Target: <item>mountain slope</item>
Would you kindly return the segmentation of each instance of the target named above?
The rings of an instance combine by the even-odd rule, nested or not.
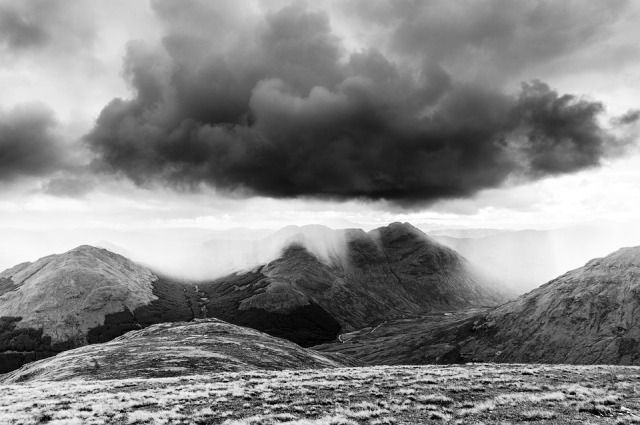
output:
[[[588,363],[640,364],[640,247],[622,249],[606,257],[590,261],[583,267],[569,272],[517,299],[494,310],[477,326],[483,334],[486,343],[478,345],[470,344],[468,348],[476,357],[501,361],[537,361],[553,363]]]
[[[593,364],[640,364],[640,247],[622,249],[606,257],[590,261],[584,267],[571,271],[516,299],[489,311],[473,311],[435,318],[424,318],[386,323],[373,333],[359,332],[349,336],[345,344],[329,344],[318,348],[324,351],[346,353],[370,363],[401,364],[408,363],[450,363],[474,361]]]
[[[194,316],[191,306],[193,296],[186,285],[165,281],[149,270],[109,251],[88,246],[81,246],[63,254],[47,256],[32,263],[24,263],[0,273],[0,372],[14,369],[25,362],[47,357],[63,350],[91,343],[107,341],[128,331],[162,321],[191,320]]]
[[[248,273],[238,273],[198,286],[207,314],[235,323],[251,327],[307,345],[322,343],[334,339],[339,332],[353,330],[392,319],[435,311],[448,311],[479,305],[496,305],[505,297],[473,270],[469,263],[454,251],[439,244],[411,225],[395,223],[370,232],[347,230],[337,236],[344,239],[344,247],[328,250],[323,259],[311,254],[300,242],[287,247],[279,258]]]
[[[95,344],[67,351],[50,358],[31,363],[0,378],[0,382],[11,383],[38,380],[54,381],[72,379],[118,379],[163,377],[255,370],[307,369],[352,366],[358,364],[342,356],[324,355],[254,330],[237,326],[215,319],[206,319],[189,322],[165,323],[153,325],[144,329],[130,332],[107,343]]]

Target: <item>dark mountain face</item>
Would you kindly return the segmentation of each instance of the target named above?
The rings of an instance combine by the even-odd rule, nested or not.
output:
[[[49,256],[32,263],[25,263],[0,273],[0,372],[12,370],[27,362],[47,357],[59,352],[88,344],[108,341],[126,332],[165,322],[187,321],[196,318],[216,317],[238,325],[251,327],[305,346],[311,346],[334,340],[339,333],[381,323],[388,320],[430,312],[454,310],[480,305],[495,305],[504,298],[474,273],[463,257],[433,241],[413,226],[406,224],[393,224],[367,233],[359,230],[347,230],[339,236],[345,240],[343,253],[332,252],[321,260],[299,244],[289,245],[279,258],[248,272],[235,274],[213,281],[191,285],[164,278],[126,258],[103,249],[82,246],[63,254]]]
[[[594,364],[640,364],[640,247],[622,249],[604,258],[592,260],[583,267],[569,272],[518,298],[489,311],[472,311],[443,316],[436,320],[432,317],[386,323],[374,332],[361,331],[342,338],[349,340],[344,344],[332,344],[321,346],[322,350],[346,353],[372,363],[449,363],[474,361]]]
[[[231,275],[213,282],[199,285],[207,314],[283,337],[304,345],[317,344],[335,339],[338,333],[380,323],[387,320],[429,312],[455,310],[472,306],[497,304],[505,298],[474,272],[466,261],[454,251],[439,244],[411,225],[396,223],[367,233],[360,230],[345,231],[345,252],[328,262],[319,260],[300,245],[293,245],[287,248],[279,258],[249,273]]]
[[[206,319],[189,322],[165,323],[153,325],[141,330],[130,332],[107,343],[95,344],[67,351],[50,358],[29,364],[0,378],[3,383],[11,383],[38,380],[52,381],[81,378],[86,379],[119,379],[164,377],[255,370],[308,369],[353,366],[359,364],[340,355],[322,354],[248,328],[237,326],[215,319]]]

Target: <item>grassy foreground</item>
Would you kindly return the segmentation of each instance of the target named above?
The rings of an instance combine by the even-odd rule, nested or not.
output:
[[[234,425],[257,424],[324,425],[453,423],[457,424],[492,423],[509,424],[534,422],[552,424],[640,424],[640,368],[619,366],[513,365],[473,364],[460,366],[418,366],[376,367],[294,371],[255,371],[243,373],[224,373],[183,377],[94,381],[36,382],[0,386],[0,424],[223,424]]]

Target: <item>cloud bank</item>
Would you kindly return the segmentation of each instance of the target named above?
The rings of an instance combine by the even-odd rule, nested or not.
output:
[[[150,4],[156,16],[160,38],[128,42],[122,72],[132,91],[131,98],[116,98],[103,108],[95,125],[79,146],[57,140],[53,115],[43,109],[22,109],[0,113],[0,163],[5,163],[0,178],[6,181],[23,176],[57,176],[43,186],[47,193],[63,196],[80,196],[93,188],[91,173],[121,175],[142,186],[166,185],[180,191],[209,187],[234,196],[297,198],[388,200],[403,206],[471,196],[480,190],[580,171],[600,165],[604,159],[620,154],[628,141],[624,129],[637,125],[637,110],[606,121],[605,104],[586,96],[559,92],[538,78],[537,73],[571,71],[570,60],[609,40],[631,4],[625,0],[579,2],[483,0],[473,1],[364,0],[301,2],[154,0]],[[0,1],[0,64],[7,66],[13,58],[26,57],[54,61],[66,57],[86,58],[86,48],[106,35],[96,26],[102,18],[90,5],[59,1],[28,0],[19,3]],[[90,170],[79,167],[78,175],[59,173],[84,146],[94,155]]]
[[[384,199],[407,205],[446,198],[469,196],[482,189],[500,186],[508,179],[530,180],[594,167],[624,143],[600,123],[605,106],[595,100],[557,92],[541,81],[526,82],[513,94],[495,81],[510,79],[532,61],[550,60],[602,36],[625,2],[617,2],[597,15],[590,5],[584,13],[570,14],[579,8],[553,2],[535,2],[537,6],[485,0],[482,5],[403,1],[350,4],[364,13],[356,15],[372,28],[358,49],[348,49],[343,38],[332,28],[330,13],[298,3],[247,17],[230,3],[187,2],[154,1],[153,6],[166,27],[161,46],[131,42],[125,60],[125,73],[136,95],[130,100],[114,99],[103,111],[86,141],[97,156],[94,167],[123,174],[142,185],[162,182],[177,188],[194,188],[204,184],[227,192],[283,198],[299,197]],[[618,124],[631,125],[630,114]]]

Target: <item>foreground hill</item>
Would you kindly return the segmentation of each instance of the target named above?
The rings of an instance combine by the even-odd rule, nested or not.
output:
[[[519,424],[532,422],[550,424],[635,424],[639,423],[640,398],[636,383],[640,372],[637,367],[585,366],[498,365],[478,364],[462,366],[381,367],[283,371],[259,371],[207,374],[185,377],[89,381],[78,380],[0,385],[0,416],[3,424],[129,424],[211,424],[244,425],[252,424],[327,425],[393,424],[402,425],[437,423],[466,424]]]
[[[361,331],[347,337],[345,344],[332,344],[321,346],[322,350],[347,353],[371,363],[443,363],[477,361],[553,363],[598,364],[640,364],[640,247],[622,249],[606,257],[590,261],[583,267],[569,272],[522,296],[497,308],[483,311],[459,312],[438,318],[430,317],[385,323],[373,332]]]
[[[408,223],[396,223],[368,232],[357,230],[338,231],[325,239],[342,239],[343,245],[332,243],[332,250],[325,250],[323,255],[314,255],[304,246],[304,240],[290,244],[277,259],[246,273],[238,273],[207,283],[199,284],[198,288],[204,301],[202,307],[209,314],[227,321],[251,327],[286,338],[306,346],[334,340],[339,332],[349,331],[393,319],[427,312],[456,310],[481,305],[496,305],[506,298],[490,282],[477,273],[465,259],[454,251],[436,242]]]
[[[206,319],[190,322],[165,323],[130,332],[107,343],[95,344],[63,352],[53,357],[28,364],[17,370],[0,377],[0,382],[8,383],[38,380],[53,381],[79,378],[92,380],[181,376],[196,374],[263,369],[269,370],[326,368],[342,367],[356,364],[342,356],[323,355],[290,342],[275,338],[254,330],[237,326],[215,319]]]

